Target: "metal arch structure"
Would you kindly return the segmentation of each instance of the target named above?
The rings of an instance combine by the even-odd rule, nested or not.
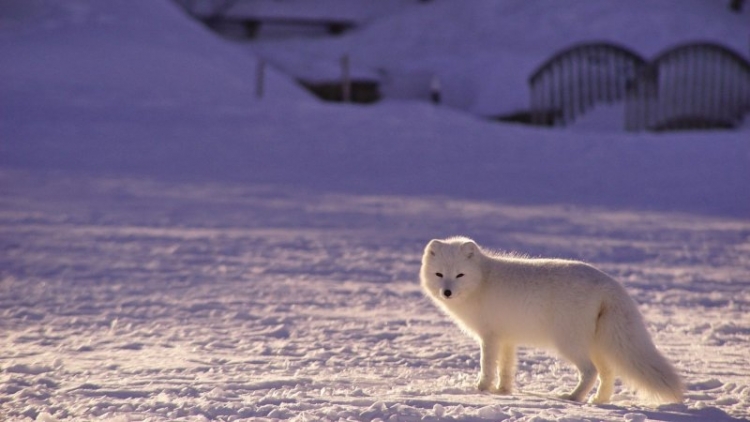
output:
[[[662,52],[651,60],[629,87],[625,102],[625,126],[627,130],[665,130],[736,127],[750,109],[750,62],[734,51],[717,43],[705,42],[693,42],[678,45]]]
[[[531,123],[537,125],[566,125],[591,108],[598,102],[613,102],[624,98],[628,84],[639,74],[646,65],[646,61],[638,54],[623,46],[608,42],[593,42],[574,45],[559,52],[546,61],[533,72],[529,79],[531,94]]]

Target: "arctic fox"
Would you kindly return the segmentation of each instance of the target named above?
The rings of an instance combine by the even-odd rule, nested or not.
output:
[[[616,374],[657,402],[681,402],[684,388],[680,379],[671,365],[656,349],[635,303],[619,283],[601,271],[583,262],[553,259],[529,259],[492,253],[479,247],[474,241],[463,236],[441,240],[431,240],[425,249],[420,274],[421,284],[426,294],[460,326],[481,344],[481,370],[477,386],[479,390],[505,394],[512,393],[517,345],[521,344],[551,348],[575,365],[579,372],[579,381],[574,390],[562,398],[583,402],[594,385],[598,373],[599,385],[593,403],[608,403],[612,397]]]

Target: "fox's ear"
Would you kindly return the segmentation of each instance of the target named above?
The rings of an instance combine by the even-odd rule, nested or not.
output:
[[[435,251],[439,249],[445,243],[440,240],[436,239],[432,239],[427,245],[425,249],[425,254],[429,254],[431,256],[435,256],[436,252]]]
[[[478,246],[475,242],[471,241],[468,241],[461,244],[460,249],[463,254],[467,259],[471,259],[478,251]]]

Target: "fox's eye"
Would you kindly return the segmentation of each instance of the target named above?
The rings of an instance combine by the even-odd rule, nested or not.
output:
[[[439,273],[436,273],[434,274],[440,278],[443,278],[443,274],[438,272]]]
[[[459,273],[456,277],[457,279],[463,277],[464,275],[463,273]]]

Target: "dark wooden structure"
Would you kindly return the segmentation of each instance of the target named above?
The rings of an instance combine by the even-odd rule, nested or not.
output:
[[[275,10],[277,8],[257,7],[262,5],[255,4],[248,8],[248,2],[239,0],[205,0],[199,5],[197,0],[174,0],[179,4],[192,16],[213,30],[222,34],[227,27],[239,28],[243,30],[242,38],[254,38],[263,25],[269,25],[304,28],[319,28],[324,29],[330,34],[337,35],[355,27],[360,23],[351,18],[302,13],[289,8],[285,11]]]
[[[332,19],[323,19],[299,17],[257,16],[231,16],[222,15],[218,16],[199,16],[196,18],[200,20],[208,27],[215,30],[226,24],[241,26],[244,30],[246,38],[254,38],[257,34],[262,25],[267,24],[303,27],[316,27],[325,28],[328,33],[332,35],[338,35],[356,27],[357,23],[353,21]]]
[[[338,102],[346,101],[356,103],[363,103],[365,104],[377,102],[381,99],[381,95],[379,87],[379,81],[376,80],[354,79],[351,80],[348,93],[344,94],[344,86],[341,81],[317,82],[298,80],[299,83],[319,98],[325,101]],[[350,98],[346,99],[347,95]]]

